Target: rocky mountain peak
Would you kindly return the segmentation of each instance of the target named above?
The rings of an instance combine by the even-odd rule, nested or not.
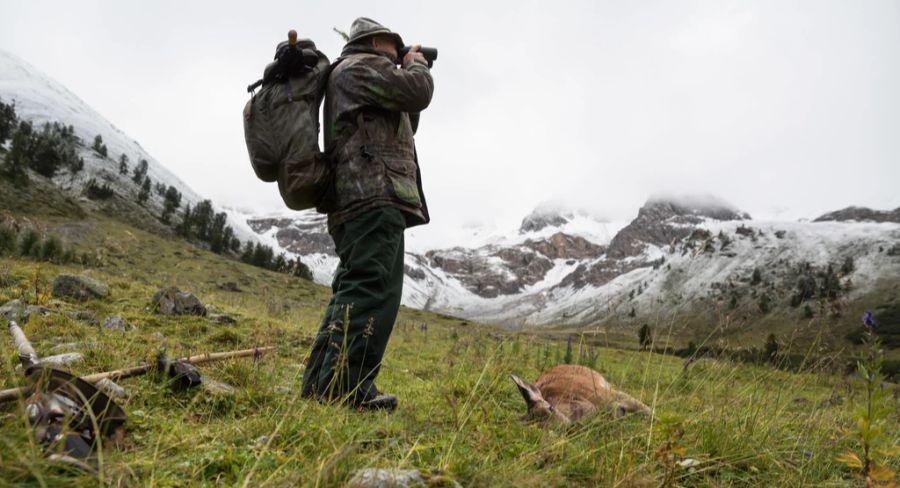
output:
[[[639,254],[646,244],[663,246],[688,235],[693,231],[693,227],[700,223],[706,218],[723,221],[740,220],[749,220],[750,216],[723,200],[710,196],[688,196],[670,197],[656,196],[650,198],[640,209],[636,218],[616,235],[610,243],[608,250],[608,256],[615,259],[621,259]]]
[[[659,221],[677,217],[688,221],[706,218],[723,221],[740,220],[750,220],[750,215],[741,211],[726,201],[713,196],[666,196],[658,195],[650,198],[639,211],[638,218],[644,217],[650,219]]]
[[[834,221],[843,222],[849,221],[864,222],[889,222],[900,223],[900,207],[890,211],[885,211],[875,210],[864,207],[851,206],[843,209],[827,213],[815,219],[814,222]]]
[[[571,220],[571,214],[567,212],[557,205],[545,204],[536,208],[528,215],[522,221],[519,231],[520,234],[539,231],[547,227],[558,227],[563,225]]]

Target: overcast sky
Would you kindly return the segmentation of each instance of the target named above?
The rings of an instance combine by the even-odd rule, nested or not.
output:
[[[758,217],[808,217],[851,204],[888,208],[900,205],[900,1],[774,1],[550,2],[526,1],[380,2],[76,1],[0,0],[0,48],[14,53],[62,83],[132,137],[199,192],[222,203],[268,211],[281,209],[276,187],[256,181],[248,163],[240,113],[248,97],[244,87],[256,79],[289,28],[313,39],[331,59],[337,56],[343,43],[331,27],[347,30],[355,16],[370,16],[402,34],[405,40],[439,48],[433,102],[422,118],[417,141],[425,189],[433,220],[426,233],[435,236],[466,223],[515,224],[541,201],[558,201],[617,219],[630,218],[651,193],[707,193],[719,196]]]

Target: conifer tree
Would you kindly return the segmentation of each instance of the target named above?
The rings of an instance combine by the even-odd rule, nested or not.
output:
[[[639,342],[641,349],[645,349],[649,348],[652,343],[652,335],[651,330],[648,324],[643,324],[638,332],[639,338]]]
[[[150,195],[151,186],[151,182],[149,177],[145,177],[139,193],[138,196],[138,203],[143,204],[147,201]]]
[[[180,205],[181,201],[181,194],[173,186],[169,186],[163,193],[164,201],[164,209],[162,215],[163,222],[168,223],[171,215]]]
[[[767,338],[764,348],[764,356],[766,360],[774,364],[776,359],[779,347],[777,340],[774,334],[770,333]]]
[[[95,137],[92,147],[93,150],[103,157],[107,157],[108,153],[107,148],[103,142],[102,136],[98,134]]]
[[[190,203],[188,203],[185,208],[181,221],[176,228],[176,232],[183,237],[190,238],[191,234],[192,218],[193,218],[192,211]]]
[[[119,159],[119,165],[118,170],[120,175],[128,175],[128,165],[129,159],[127,155],[123,153]]]
[[[31,139],[32,127],[30,123],[23,120],[13,134],[9,151],[6,156],[3,166],[1,167],[3,176],[12,181],[19,184],[26,184],[28,180],[27,168],[30,166],[31,162],[32,143]]]
[[[0,144],[4,143],[12,137],[18,123],[14,102],[10,104],[3,103],[0,99]]]
[[[136,185],[140,185],[144,180],[147,174],[149,165],[146,159],[141,159],[137,166],[134,168],[133,173],[132,180]]]

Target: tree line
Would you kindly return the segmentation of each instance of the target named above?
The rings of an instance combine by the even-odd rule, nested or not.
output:
[[[137,188],[136,202],[144,207],[154,192],[162,201],[162,210],[158,217],[161,222],[172,227],[176,233],[186,239],[203,243],[214,253],[228,255],[252,265],[305,278],[313,279],[309,268],[297,259],[288,259],[284,253],[276,255],[270,246],[248,241],[244,244],[236,237],[233,229],[227,225],[227,215],[223,212],[215,212],[210,200],[204,200],[193,206],[187,203],[178,219],[175,212],[182,207],[182,195],[174,186],[152,181],[148,174],[149,162],[143,158],[138,159],[133,167],[129,167],[130,159],[124,152],[118,158],[117,171],[122,176],[127,176]],[[0,176],[18,184],[28,184],[28,169],[51,179],[64,167],[75,173],[84,169],[84,160],[78,153],[79,146],[84,147],[83,141],[76,135],[72,125],[63,125],[56,122],[43,124],[38,130],[29,121],[19,120],[14,103],[5,103],[0,99],[0,147],[11,141],[0,168]],[[112,198],[115,193],[108,183],[99,183],[96,178],[90,178],[84,185],[84,194],[89,198],[97,200]],[[90,149],[100,158],[109,159],[109,150],[99,133],[94,139]]]
[[[84,159],[78,155],[77,148],[81,141],[74,133],[74,127],[60,124],[56,122],[46,123],[36,128],[31,122],[18,119],[14,103],[7,104],[0,100],[0,145],[4,145],[9,141],[9,148],[0,167],[0,175],[20,185],[26,185],[29,181],[27,169],[47,177],[53,177],[61,168],[67,168],[75,174],[84,168]]]

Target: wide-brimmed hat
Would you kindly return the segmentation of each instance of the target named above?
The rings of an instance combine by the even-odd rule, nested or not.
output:
[[[387,35],[394,38],[397,45],[398,49],[404,46],[401,36],[379,23],[369,18],[363,17],[358,17],[352,24],[347,44],[352,44],[371,36],[376,35]]]

